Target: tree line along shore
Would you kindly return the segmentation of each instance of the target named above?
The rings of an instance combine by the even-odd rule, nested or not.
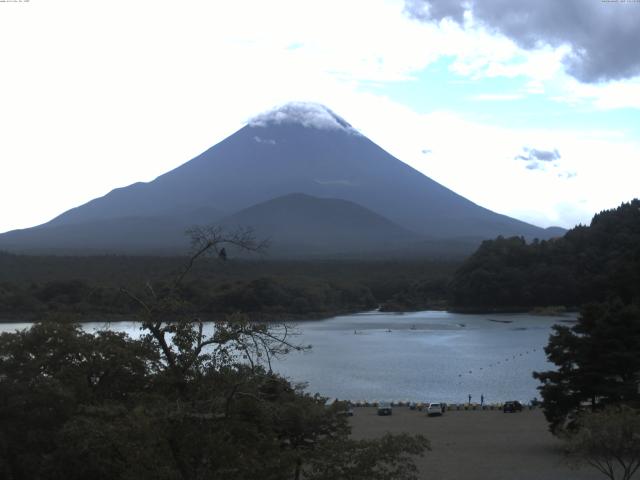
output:
[[[223,262],[216,259],[203,259],[181,287],[181,294],[191,310],[208,318],[235,312],[247,313],[258,319],[282,318],[299,319],[324,318],[338,314],[381,308],[387,310],[418,310],[446,306],[446,287],[459,263],[428,260],[363,262],[351,261],[279,261],[231,259]],[[137,257],[115,256],[80,257],[36,257],[0,253],[0,319],[37,318],[43,314],[61,313],[74,314],[79,318],[98,315],[127,316],[135,312],[136,306],[129,296],[122,294],[123,289],[136,290],[150,282],[158,292],[167,286],[167,281],[185,262],[185,257]]]

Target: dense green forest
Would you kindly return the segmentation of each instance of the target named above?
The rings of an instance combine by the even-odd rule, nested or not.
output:
[[[457,271],[450,285],[451,304],[461,310],[500,308],[505,309],[529,309],[535,307],[555,305],[578,307],[590,302],[600,302],[612,297],[620,298],[625,303],[640,299],[640,200],[636,199],[615,209],[604,211],[594,216],[590,226],[578,226],[566,233],[564,237],[545,241],[534,241],[528,244],[522,237],[502,238],[483,242],[479,248]]]
[[[342,312],[359,311],[379,307],[389,310],[413,310],[444,305],[447,295],[447,285],[459,264],[455,262],[390,260],[368,261],[283,261],[263,260],[258,257],[254,260],[205,258],[195,265],[190,277],[182,286],[182,295],[189,303],[192,311],[207,315],[218,315],[236,312],[252,313],[254,317],[320,317]],[[148,284],[160,291],[171,277],[183,267],[187,257],[111,256],[68,257],[64,256],[29,256],[0,253],[0,319],[35,318],[42,313],[63,312],[82,316],[103,315],[130,315],[135,306],[130,298],[122,293],[122,288],[134,291]]]

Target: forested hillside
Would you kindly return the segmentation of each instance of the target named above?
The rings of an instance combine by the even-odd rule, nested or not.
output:
[[[594,216],[589,226],[578,226],[559,238],[528,243],[521,237],[503,238],[483,242],[481,246],[457,271],[450,286],[452,305],[462,309],[511,308],[516,309],[555,305],[575,307],[591,302],[599,302],[615,296],[627,303],[640,299],[640,200],[636,199],[615,209],[604,211]]]

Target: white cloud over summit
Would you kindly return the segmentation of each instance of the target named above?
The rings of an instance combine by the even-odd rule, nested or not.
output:
[[[317,103],[307,102],[290,102],[262,113],[249,120],[249,125],[256,127],[264,127],[273,124],[299,124],[305,127],[309,127],[328,130],[340,130],[355,134],[359,133],[353,127],[342,118],[323,105]]]

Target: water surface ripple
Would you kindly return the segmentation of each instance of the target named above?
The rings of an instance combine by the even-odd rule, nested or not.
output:
[[[466,402],[470,393],[474,402],[479,402],[482,394],[487,402],[498,402],[510,399],[528,401],[539,395],[531,372],[554,368],[546,360],[543,348],[547,343],[552,324],[575,321],[576,315],[554,317],[525,314],[459,314],[436,311],[426,311],[399,314],[371,312],[336,317],[320,321],[299,322],[296,327],[299,333],[294,339],[295,343],[312,345],[311,351],[303,353],[293,352],[274,363],[274,369],[294,382],[307,382],[310,393],[318,392],[325,396],[356,400],[397,400]],[[132,322],[110,323],[110,328],[127,332],[134,337],[139,335],[139,324]],[[0,324],[0,332],[29,327],[26,323]],[[83,323],[83,328],[92,331],[105,328],[104,322]]]

